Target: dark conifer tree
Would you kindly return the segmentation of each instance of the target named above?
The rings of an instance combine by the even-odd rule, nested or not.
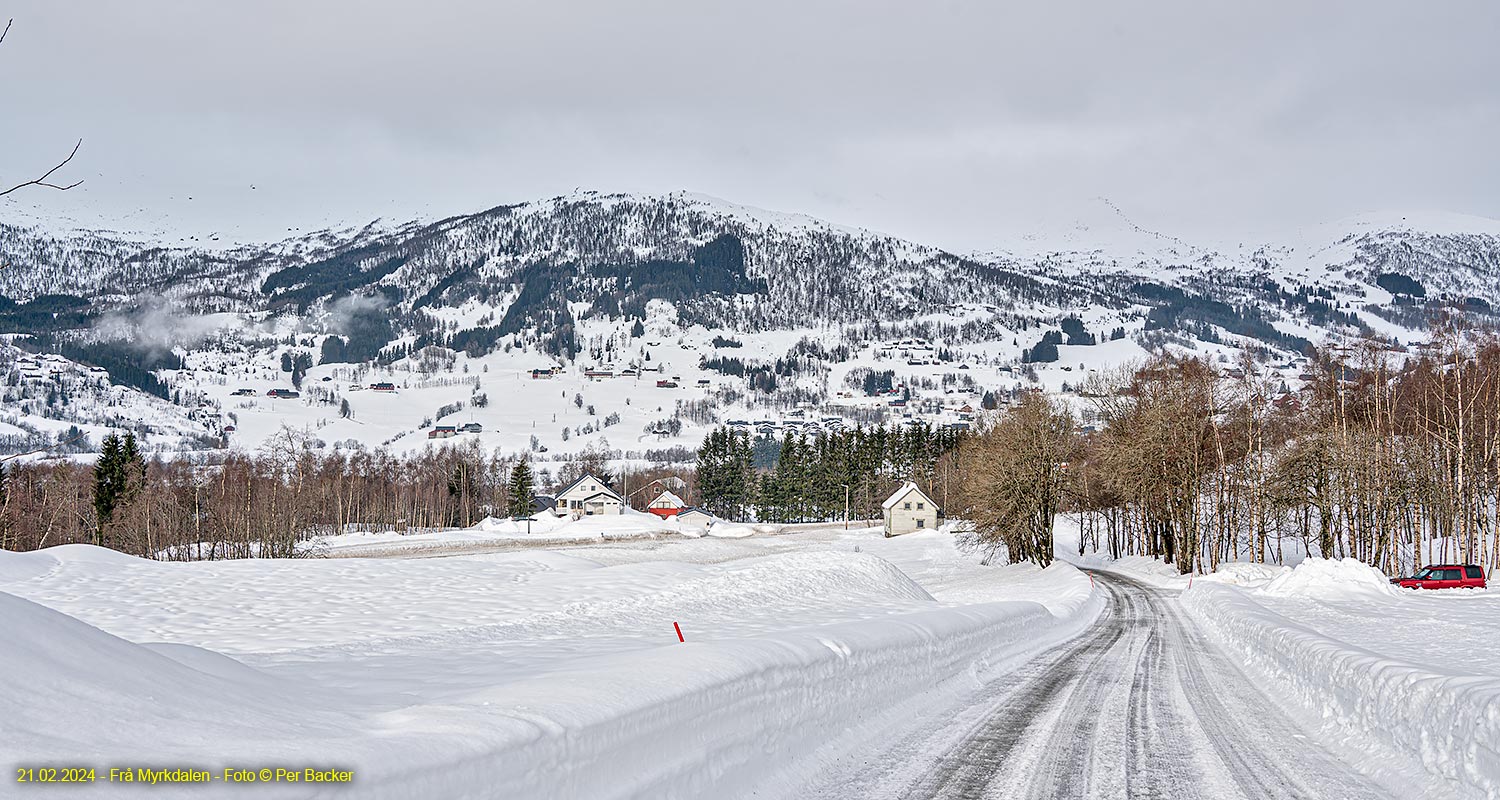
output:
[[[511,517],[530,516],[533,512],[533,478],[528,459],[524,457],[512,469],[508,485],[508,511]]]
[[[95,544],[103,546],[104,540],[104,529],[113,519],[114,513],[124,491],[123,480],[125,474],[121,450],[121,438],[112,432],[101,442],[101,451],[94,470],[93,504],[96,514]]]

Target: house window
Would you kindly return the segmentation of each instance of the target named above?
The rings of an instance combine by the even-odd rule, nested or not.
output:
[[[912,506],[911,502],[905,502],[904,505],[904,510],[911,510]]]
[[[919,501],[916,506],[917,510],[922,510],[926,507],[924,503]]]
[[[920,529],[925,527],[925,520],[920,518],[916,519],[916,527]]]

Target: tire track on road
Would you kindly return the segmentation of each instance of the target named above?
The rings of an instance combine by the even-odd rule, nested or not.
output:
[[[1104,800],[1150,800],[1340,798],[1375,800],[1392,796],[1326,750],[1289,719],[1177,609],[1175,595],[1108,572],[1094,572],[1095,581],[1109,596],[1097,626],[1082,636],[1038,656],[1016,672],[987,684],[973,699],[981,710],[963,709],[896,740],[888,749],[865,760],[867,771],[830,778],[816,796],[956,800],[988,798],[1100,798]],[[954,731],[954,718],[966,720],[962,731]]]

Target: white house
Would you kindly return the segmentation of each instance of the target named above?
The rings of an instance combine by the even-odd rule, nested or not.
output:
[[[625,501],[596,477],[590,474],[586,474],[556,495],[556,511],[561,514],[568,514],[576,519],[583,516],[602,515],[621,515],[625,506]]]
[[[922,530],[936,528],[941,511],[928,495],[921,490],[914,482],[907,481],[882,504],[884,520],[884,528],[886,537]]]

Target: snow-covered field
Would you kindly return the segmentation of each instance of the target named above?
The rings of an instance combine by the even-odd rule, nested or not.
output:
[[[1311,558],[1292,568],[1230,563],[1213,575],[1197,578],[1183,597],[1184,605],[1220,645],[1234,655],[1306,724],[1325,738],[1350,742],[1367,771],[1431,775],[1432,796],[1500,797],[1500,649],[1495,646],[1500,629],[1500,592],[1489,590],[1414,591],[1392,587],[1381,573],[1354,560],[1333,561]]]
[[[320,541],[320,553],[359,557],[156,563],[78,544],[0,556],[0,750],[18,765],[120,767],[343,769],[354,773],[356,797],[790,797],[916,728],[941,730],[946,715],[1002,685],[1031,657],[1090,629],[1106,597],[1076,567],[985,566],[947,530],[885,539],[877,529],[762,527],[704,533],[635,515],[539,525],[529,534],[509,521],[425,534],[347,534]],[[1416,592],[1392,588],[1377,572],[1355,562],[1307,559],[1294,569],[1234,563],[1190,580],[1142,557],[1104,564],[1094,557],[1089,564],[1150,581],[1197,625],[1302,731],[1381,786],[1425,786],[1452,798],[1500,795],[1500,653],[1492,646],[1500,618],[1500,591]],[[347,787],[282,783],[256,788],[265,797],[331,796]],[[112,797],[122,790],[102,781],[76,794]],[[170,796],[202,796],[201,785],[157,788]],[[244,789],[216,782],[205,791],[229,794]]]
[[[119,766],[351,768],[360,797],[687,797],[787,794],[809,770],[907,717],[945,708],[963,692],[1087,627],[1101,608],[1086,576],[1071,567],[987,567],[939,531],[887,540],[874,530],[831,529],[736,538],[666,538],[439,558],[258,560],[178,563],[145,561],[82,545],[0,555],[0,615],[6,646],[0,649],[0,751],[22,764]],[[341,788],[282,784],[257,790],[264,797],[334,794]],[[101,782],[91,796],[117,795],[120,789]],[[201,796],[202,787],[174,787],[181,795]]]
[[[721,524],[720,531],[707,530],[702,526],[682,524],[674,518],[664,519],[644,512],[627,511],[624,515],[588,517],[575,520],[546,513],[536,514],[530,522],[489,517],[471,528],[459,528],[410,533],[391,531],[355,532],[317,537],[306,542],[305,550],[311,554],[339,557],[442,555],[513,548],[532,548],[544,545],[590,544],[605,542],[666,537],[696,537],[726,533],[734,536],[739,529],[732,532]]]

